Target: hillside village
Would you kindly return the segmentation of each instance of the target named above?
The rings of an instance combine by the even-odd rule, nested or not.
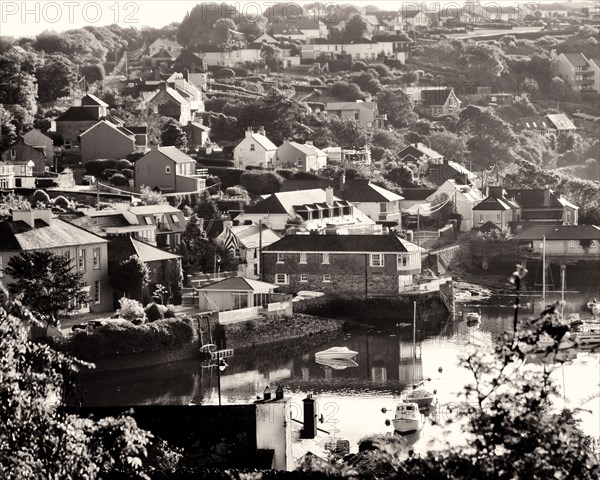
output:
[[[303,401],[303,422],[292,416],[281,382],[288,379],[297,390],[334,385],[349,390],[373,389],[378,402],[396,388],[425,386],[421,344],[434,338],[454,338],[453,327],[463,321],[473,339],[482,310],[455,304],[504,294],[514,305],[514,339],[519,312],[540,307],[534,300],[520,305],[520,294],[538,295],[546,303],[548,290],[595,295],[600,284],[600,7],[596,1],[573,1],[494,9],[474,1],[436,11],[408,3],[398,10],[353,4],[303,4],[294,18],[277,2],[252,18],[232,4],[192,4],[182,21],[159,27],[88,26],[61,32],[47,30],[33,37],[0,37],[0,317],[16,298],[15,316],[26,306],[38,320],[27,324],[28,338],[100,366],[102,390],[115,371],[125,369],[123,392],[148,407],[135,419],[184,439],[187,458],[199,462],[185,468],[224,468],[292,470],[312,460],[334,452],[338,461],[351,451],[345,439],[326,444],[311,393]],[[358,366],[353,360],[316,362],[322,370],[277,358],[295,355],[305,361],[316,347],[332,341],[365,339],[366,381],[339,373]],[[163,365],[151,385],[167,384],[164,396],[148,397],[134,370]],[[235,403],[263,380],[252,406],[221,410],[221,390],[228,389]],[[199,409],[191,420],[178,410],[171,419],[155,414],[151,400]],[[247,386],[240,366],[222,379],[235,348],[252,368]],[[181,394],[174,384],[193,369],[182,391],[216,390],[216,398]],[[362,475],[372,475],[362,439],[354,468]],[[268,426],[258,417],[272,407],[283,416]],[[145,450],[129,456],[121,472],[134,471]],[[541,304],[544,322],[559,309]],[[199,407],[218,398],[218,406],[208,414]],[[93,384],[86,400],[102,405]],[[414,440],[401,442],[411,459]],[[64,400],[80,412],[81,398]],[[600,307],[595,297],[581,311]],[[269,375],[257,375],[271,362]],[[199,365],[177,365],[193,358]],[[121,415],[121,406],[105,415]]]

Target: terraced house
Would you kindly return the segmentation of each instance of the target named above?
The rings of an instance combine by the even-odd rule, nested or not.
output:
[[[395,235],[293,235],[287,236],[263,249],[262,263],[263,267],[262,280],[279,285],[282,292],[296,293],[301,290],[314,290],[331,293],[349,293],[363,296],[394,295],[415,283],[415,276],[421,274],[421,256],[423,249],[414,244]]]

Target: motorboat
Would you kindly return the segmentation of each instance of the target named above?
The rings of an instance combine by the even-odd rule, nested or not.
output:
[[[466,314],[466,316],[467,322],[474,323],[479,323],[481,319],[481,314],[478,312],[470,312]]]
[[[593,315],[596,316],[596,315],[600,315],[600,303],[595,297],[593,300],[587,303],[587,307],[591,310]]]
[[[316,357],[315,360],[316,363],[330,368],[334,370],[342,370],[353,367],[357,367],[358,365],[354,360],[350,359],[329,358],[325,357]]]
[[[408,402],[414,402],[418,404],[419,408],[427,407],[432,404],[434,398],[434,394],[424,389],[416,389],[409,393],[406,398]]]
[[[580,345],[596,345],[600,344],[600,322],[588,321],[583,321],[581,325],[577,327],[577,330],[574,334],[575,338]]]
[[[318,352],[314,355],[316,359],[350,359],[357,355],[358,352],[351,350],[346,347],[333,347],[326,350]]]
[[[423,417],[419,410],[419,406],[416,402],[412,402],[406,401],[407,402],[402,402],[397,405],[394,419],[392,421],[395,432],[404,433],[415,432],[419,430],[423,427]]]

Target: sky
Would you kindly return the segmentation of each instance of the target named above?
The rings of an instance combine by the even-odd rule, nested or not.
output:
[[[116,23],[124,26],[143,27],[141,26],[161,27],[174,22],[180,22],[188,11],[200,1],[194,0],[47,0],[42,1],[22,0],[0,0],[0,35],[19,37],[24,36],[34,36],[45,30],[53,30],[60,31],[92,25],[101,26]],[[273,0],[231,0],[226,3],[237,5],[242,14],[246,11],[252,15],[257,7],[263,10],[275,3],[289,3],[291,13],[295,5],[309,3],[315,1],[297,0],[286,2],[277,2]],[[354,0],[335,2],[320,1],[324,3],[335,3],[353,4],[358,6],[377,5],[380,9],[399,10],[404,2],[405,7],[412,10],[414,5],[421,5],[422,1],[378,0],[365,1]],[[482,5],[494,3],[501,5],[516,5],[517,1],[503,0],[479,0]],[[443,0],[436,3],[443,9],[444,5],[452,6],[464,0]],[[526,0],[521,2],[522,5],[533,2]],[[434,3],[428,0],[428,4]]]

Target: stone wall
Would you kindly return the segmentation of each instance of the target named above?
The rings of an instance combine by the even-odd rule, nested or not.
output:
[[[261,320],[252,320],[235,324],[221,326],[224,343],[222,348],[232,348],[236,349],[249,348],[259,345],[306,337],[322,333],[340,331],[343,326],[343,322],[339,320],[322,318],[303,314],[294,314],[289,318],[284,317]]]

